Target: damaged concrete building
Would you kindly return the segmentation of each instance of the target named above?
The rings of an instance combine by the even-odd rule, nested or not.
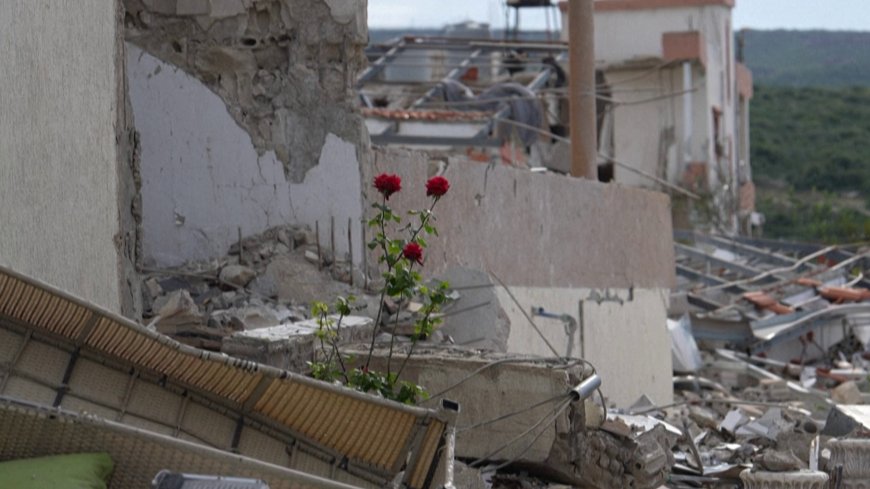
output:
[[[631,166],[611,165],[615,181],[630,185],[657,188],[658,184],[631,169],[639,170],[699,194],[710,201],[706,209],[686,199],[685,194],[675,194],[675,226],[681,228],[707,223],[726,233],[751,234],[755,207],[749,150],[749,103],[752,97],[752,74],[740,59],[735,41],[732,18],[733,0],[596,0],[595,5],[595,42],[597,67],[602,75],[602,87],[608,97],[602,117],[601,149],[605,156]],[[567,18],[567,3],[561,2],[563,15]],[[567,40],[568,32],[563,29],[563,39]]]
[[[354,90],[366,62],[366,2],[362,0],[123,0],[110,5],[90,0],[73,5],[16,0],[1,21],[3,40],[23,49],[0,54],[5,65],[0,96],[6,116],[0,120],[0,219],[0,262],[134,320],[157,317],[155,300],[184,288],[176,282],[140,279],[202,263],[214,284],[234,286],[229,290],[182,290],[178,297],[204,307],[226,294],[251,294],[257,279],[225,280],[231,267],[288,258],[293,251],[306,256],[316,246],[314,271],[307,275],[278,271],[271,275],[289,283],[302,282],[327,262],[345,266],[343,279],[364,286],[379,276],[376,255],[365,248],[365,223],[378,197],[370,187],[375,174],[393,172],[422,190],[395,196],[396,208],[420,208],[423,182],[434,174],[451,180],[450,196],[438,210],[441,239],[431,245],[425,267],[427,274],[450,280],[467,307],[447,319],[441,334],[454,345],[504,354],[583,358],[597,366],[609,404],[628,406],[644,394],[659,404],[672,400],[670,343],[665,321],[674,277],[670,200],[660,192],[482,163],[469,156],[373,147]],[[274,292],[256,291],[277,307],[303,307],[313,299],[283,293],[278,283]],[[275,236],[268,253],[250,239]],[[123,323],[144,338],[157,333]],[[37,34],[36,26],[52,26],[50,35]],[[287,228],[301,232],[302,238],[286,237]],[[202,270],[183,276],[203,280]]]
[[[320,240],[337,257],[347,257],[357,270],[377,262],[373,254],[364,260],[363,221],[374,198],[367,187],[375,174],[388,170],[415,182],[439,171],[453,182],[452,198],[445,204],[441,221],[446,241],[436,244],[426,270],[449,278],[451,267],[480,272],[495,294],[497,317],[476,325],[474,319],[452,318],[448,330],[467,346],[491,348],[504,352],[587,357],[600,366],[612,402],[625,405],[645,393],[664,402],[670,398],[668,347],[665,320],[668,292],[674,281],[668,198],[658,193],[480,164],[464,157],[447,157],[390,149],[372,149],[352,90],[365,61],[363,51],[367,38],[365,2],[315,1],[127,1],[118,6],[100,43],[116,46],[111,52],[105,49],[105,90],[89,94],[115,111],[112,119],[104,118],[103,187],[105,207],[98,216],[107,226],[84,230],[66,216],[76,206],[87,214],[95,208],[58,192],[68,203],[58,208],[58,229],[71,229],[65,240],[99,257],[78,257],[82,267],[105,262],[104,270],[75,273],[76,281],[63,277],[60,265],[41,271],[57,254],[22,245],[4,247],[4,261],[30,272],[133,318],[145,313],[137,281],[128,277],[134,264],[143,272],[222,258],[241,239],[280,225],[321,226]],[[535,335],[524,316],[532,306],[541,313],[553,351]],[[5,145],[26,172],[35,172],[23,147]],[[13,176],[6,197],[36,183]],[[98,276],[104,289],[109,275],[118,285],[99,291],[87,282]],[[49,171],[59,165],[48,153],[38,162]],[[398,205],[414,206],[411,197],[399,196]],[[507,289],[494,286],[490,273],[504,281]],[[83,152],[74,164],[91,167],[81,162],[93,157]],[[77,180],[50,174],[59,184]],[[80,234],[100,243],[84,245]],[[69,115],[71,129],[84,129]],[[507,296],[508,289],[518,298],[519,307]],[[378,276],[370,266],[361,276]],[[20,91],[35,91],[40,84],[31,84]],[[60,127],[56,137],[72,138]],[[6,206],[4,212],[21,212],[18,207]],[[41,241],[23,234],[14,239]]]

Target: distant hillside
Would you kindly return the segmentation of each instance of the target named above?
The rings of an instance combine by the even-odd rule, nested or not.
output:
[[[870,32],[831,31],[757,30],[746,30],[744,36],[744,54],[745,62],[753,72],[755,83],[760,85],[833,87],[870,86]]]

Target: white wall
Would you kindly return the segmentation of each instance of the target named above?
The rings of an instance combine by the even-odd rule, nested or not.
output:
[[[150,55],[129,43],[127,60],[130,96],[141,143],[143,250],[145,264],[151,266],[175,266],[191,260],[202,260],[225,255],[229,247],[238,240],[238,229],[247,236],[278,225],[299,223],[313,226],[320,219],[322,236],[326,244],[329,218],[335,216],[338,252],[347,252],[347,219],[352,218],[358,227],[362,214],[360,173],[356,146],[330,134],[321,151],[320,164],[307,173],[304,183],[291,185],[285,177],[283,166],[272,152],[258,154],[249,136],[231,117],[224,102],[200,82],[183,71]],[[355,256],[360,256],[361,242],[357,235]]]
[[[692,119],[688,128],[683,116],[684,96],[675,94],[684,90],[681,64],[651,72],[647,70],[622,70],[606,72],[606,82],[615,89],[614,98],[629,104],[613,106],[614,126],[614,157],[639,169],[674,183],[681,183],[686,153],[683,142],[688,129],[691,149],[687,153],[688,161],[709,161],[712,153],[710,135],[712,130],[711,109],[708,102],[706,76],[701,66],[692,62],[692,86],[699,89],[691,93]],[[649,179],[623,168],[615,167],[616,181],[627,185],[658,188],[658,184]],[[674,128],[673,140],[667,143],[662,137],[665,128]],[[667,160],[664,164],[659,160],[663,157]],[[657,100],[649,100],[657,97],[662,97]]]
[[[543,307],[547,312],[570,315],[577,323],[577,330],[572,334],[566,333],[562,320],[540,317],[533,317],[537,326],[560,355],[586,359],[596,367],[602,378],[602,390],[608,401],[625,408],[645,394],[658,403],[669,403],[672,399],[672,371],[669,336],[666,324],[669,290],[661,288],[635,289],[602,289],[510,286],[510,290],[527,314],[534,307]],[[504,289],[496,288],[497,296],[511,323],[508,345],[508,352],[548,356],[554,355]],[[598,297],[608,298],[599,302]]]
[[[0,117],[0,264],[40,279],[114,311],[120,310],[120,261],[113,240],[119,233],[118,156],[116,148],[116,124],[118,120],[119,71],[115,59],[120,55],[116,3],[97,0],[62,2],[51,0],[6,0],[0,18]]]
[[[737,164],[736,117],[738,96],[735,92],[735,50],[731,20],[731,9],[722,5],[712,6],[615,10],[595,12],[595,42],[596,60],[603,66],[611,66],[611,71],[624,69],[625,63],[646,60],[654,61],[662,58],[662,35],[667,32],[699,31],[704,39],[705,64],[702,72],[695,63],[693,82],[701,88],[693,94],[693,132],[692,157],[694,161],[708,161],[708,180],[719,204],[727,205],[737,197],[737,185],[726,188],[725,184],[735,179]],[[649,133],[659,133],[662,127],[670,121],[662,116],[662,109],[631,107],[617,115],[615,129],[616,145],[616,157],[646,171],[657,168],[660,148],[649,141]],[[636,88],[643,84],[664,94],[682,90],[682,79],[678,78],[675,84],[670,79],[670,68],[630,84]],[[714,105],[722,111],[720,138],[724,153],[720,159],[715,152],[713,113]],[[617,170],[617,181],[633,185],[656,186],[628,172]],[[682,149],[678,148],[679,165],[669,160],[668,168],[678,170],[667,172],[666,178],[673,183],[680,181],[682,170]],[[675,113],[677,127],[681,125],[682,111]],[[734,209],[723,208],[721,218],[733,213]],[[670,105],[681,106],[680,100],[672,100]],[[615,99],[626,98],[615,93]],[[639,134],[638,139],[631,139],[635,134]],[[624,68],[612,68],[621,64]],[[659,170],[656,175],[663,176]]]

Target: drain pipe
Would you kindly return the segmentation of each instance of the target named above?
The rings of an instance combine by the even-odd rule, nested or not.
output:
[[[577,322],[575,318],[568,314],[559,314],[546,311],[543,307],[533,307],[531,309],[532,316],[548,318],[553,319],[557,319],[563,322],[566,336],[568,336],[568,348],[565,357],[571,357],[573,351],[574,341],[574,335],[577,330]]]

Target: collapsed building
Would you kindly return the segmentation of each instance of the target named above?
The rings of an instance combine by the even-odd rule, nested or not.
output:
[[[740,132],[729,133],[731,153],[718,155],[712,131],[694,133],[691,158],[679,156],[678,145],[636,148],[621,139],[640,116],[628,102],[599,121],[602,137],[613,139],[598,169],[613,165],[614,184],[558,175],[565,144],[557,124],[544,113],[537,124],[524,124],[526,108],[511,96],[542,89],[550,107],[559,108],[564,43],[522,45],[524,86],[487,98],[460,89],[458,102],[485,110],[434,109],[436,84],[417,86],[397,97],[355,92],[390,74],[390,61],[414,47],[392,45],[365,70],[365,2],[328,0],[126,1],[108,11],[100,2],[82,2],[73,7],[13,1],[15,24],[0,30],[14,46],[25,44],[33,60],[7,52],[0,96],[12,116],[0,121],[2,167],[0,217],[16,232],[0,232],[0,262],[28,276],[3,268],[0,322],[4,336],[0,393],[27,400],[2,400],[4,430],[52,412],[80,428],[91,443],[135,425],[137,436],[170,453],[199,453],[209,470],[229,470],[319,487],[379,487],[395,481],[408,487],[431,487],[449,481],[452,456],[460,460],[455,480],[477,480],[482,466],[531,471],[554,482],[607,486],[659,487],[675,466],[690,484],[716,473],[709,460],[690,460],[690,437],[676,425],[689,414],[661,408],[674,399],[668,312],[692,312],[700,341],[704,325],[730,321],[742,327],[741,337],[727,337],[711,364],[728,366],[734,390],[745,388],[745,371],[760,378],[753,387],[788,384],[760,371],[761,358],[736,356],[721,348],[761,348],[772,337],[793,353],[796,339],[818,325],[812,308],[787,318],[772,318],[786,301],[819,306],[827,288],[853,285],[843,269],[812,268],[804,254],[780,270],[714,249],[673,243],[669,196],[633,185],[631,174],[675,195],[702,191],[683,184],[700,160],[709,189],[732,194],[741,183]],[[432,243],[425,271],[451,282],[453,307],[407,374],[432,387],[435,400],[460,400],[459,414],[426,406],[412,409],[314,382],[303,376],[313,331],[306,305],[326,295],[365,294],[378,279],[377,256],[367,251],[365,223],[377,198],[369,184],[379,172],[398,173],[407,183],[442,174],[451,180],[451,193],[438,210],[442,239]],[[678,91],[672,79],[685,72],[709,85],[717,69],[705,47],[727,21],[728,2],[689,2],[691,12],[716,24],[708,33],[685,33],[686,13],[673,5],[661,8],[668,27],[651,62],[607,65],[605,81],[656,67],[657,93]],[[455,41],[403,39],[423,50],[450,52],[440,78],[474,87],[500,75],[477,64],[504,65],[505,42],[479,41],[454,50]],[[730,471],[747,468],[726,424],[719,435],[694,443],[732,461]],[[736,125],[751,91],[718,87],[729,102],[720,130]],[[781,290],[756,290],[710,271],[716,267],[741,274],[735,280],[786,281]],[[578,385],[599,377],[606,400],[582,403]],[[681,388],[679,402],[755,402],[698,393]],[[361,316],[348,333],[348,347],[379,325]],[[721,420],[695,409],[691,440]],[[396,207],[421,208],[422,193],[395,195]],[[329,431],[320,411],[327,405],[344,430]],[[715,100],[709,95],[689,100],[705,115]],[[164,399],[174,423],[162,420],[152,399]],[[113,381],[108,399],[87,373]],[[749,425],[765,414],[743,410],[740,426]],[[794,282],[805,264],[818,282]],[[32,36],[34,25],[53,27],[49,36]],[[360,442],[378,435],[379,444],[367,453]],[[660,131],[679,133],[676,115]],[[734,213],[723,213],[725,228],[736,228]],[[395,316],[401,320],[413,304],[398,304]],[[41,282],[51,283],[86,299],[75,299]],[[64,102],[56,112],[34,101]],[[227,450],[248,457],[229,465]],[[492,421],[511,416],[512,423],[489,428]],[[97,413],[119,423],[93,424]],[[89,54],[70,59],[69,45]],[[11,444],[1,452],[4,459],[17,456]],[[829,330],[844,316],[832,313]],[[367,433],[359,420],[374,419]],[[723,298],[719,290],[744,295]],[[44,238],[58,236],[64,247]]]

